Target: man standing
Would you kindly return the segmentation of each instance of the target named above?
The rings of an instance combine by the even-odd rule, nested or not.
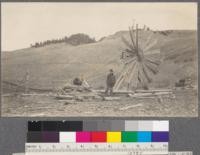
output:
[[[106,92],[104,92],[108,95],[113,95],[113,88],[116,82],[116,79],[114,73],[112,69],[110,69],[110,71],[108,75],[107,74],[107,79],[106,83],[107,85]]]

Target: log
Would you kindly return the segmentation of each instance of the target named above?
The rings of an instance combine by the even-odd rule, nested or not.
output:
[[[114,97],[110,96],[108,97],[104,97],[103,100],[108,101],[113,101],[120,100],[120,97]]]
[[[137,90],[134,92],[139,93],[148,93],[153,92],[151,93],[158,92],[172,92],[172,89],[152,89],[148,90]]]
[[[148,96],[152,96],[154,94],[150,93],[137,93],[133,94],[128,94],[129,97],[141,97],[146,96],[144,97]]]
[[[74,96],[68,95],[60,95],[56,96],[56,99],[63,99],[70,100],[74,99]]]
[[[174,93],[170,92],[156,92],[153,94],[158,95],[172,95]]]
[[[134,73],[136,66],[137,68],[137,63],[135,61],[132,66],[130,75],[128,79],[128,83],[131,83],[131,81],[135,73],[135,71]]]
[[[30,94],[23,94],[25,93],[21,94],[21,96],[53,96],[50,94],[46,94],[42,93],[44,94],[38,94],[36,93],[32,94],[34,93]]]
[[[172,95],[172,92],[145,92],[147,93],[142,93],[128,94],[129,97],[153,97],[165,95]]]
[[[124,95],[131,93],[135,93],[133,91],[121,90],[114,90],[114,92],[113,93],[117,95],[120,94],[118,95],[126,94]],[[95,90],[95,92],[100,93],[105,93],[105,90]]]

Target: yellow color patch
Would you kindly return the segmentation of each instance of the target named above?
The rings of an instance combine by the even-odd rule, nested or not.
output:
[[[121,132],[107,132],[107,142],[121,142]]]

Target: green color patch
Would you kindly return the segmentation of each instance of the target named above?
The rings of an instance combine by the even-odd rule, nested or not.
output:
[[[122,142],[137,142],[137,132],[128,131],[124,132],[126,131],[122,132]]]

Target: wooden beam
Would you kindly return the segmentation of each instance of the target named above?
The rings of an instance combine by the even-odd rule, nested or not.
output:
[[[127,71],[128,71],[128,67],[130,66],[124,66],[123,70],[116,82],[115,87],[114,85],[114,90],[118,90],[120,86],[124,79],[124,77]]]
[[[134,33],[134,25],[130,28],[132,28],[132,33],[134,38],[136,39],[136,33]],[[135,41],[136,41],[136,40],[135,39]]]
[[[161,92],[173,92],[173,90],[171,89],[151,89],[149,90],[137,90],[134,92],[139,93],[149,93],[152,92],[150,93]]]
[[[128,83],[131,83],[131,81],[135,73],[135,69],[138,69],[135,67],[137,67],[137,63],[135,62],[133,65],[132,72],[130,74],[128,81]]]
[[[132,31],[130,27],[129,28],[129,32],[132,43],[134,48],[137,50],[137,46],[134,41],[134,40],[133,36],[134,38]]]
[[[157,69],[150,66],[148,64],[146,64],[146,67],[151,71],[151,73],[153,73],[154,75],[158,73],[158,70]],[[146,63],[146,62],[145,62]]]
[[[142,65],[143,64],[139,63],[138,64],[139,77],[141,81],[140,83],[144,86],[145,85],[147,85],[145,84],[149,81],[147,81],[143,71]]]
[[[118,90],[125,79],[127,75],[127,73],[128,75],[132,66],[131,64],[127,64],[124,68],[124,70],[121,74],[119,78],[118,78],[116,83],[114,87],[114,90]]]
[[[135,63],[137,62],[133,62],[131,65],[133,66],[130,68],[129,74],[128,72],[127,83],[127,90],[129,90],[131,83],[131,82],[130,78],[134,71]]]
[[[138,24],[136,24],[136,49],[138,53]]]
[[[159,65],[159,63],[155,62],[150,59],[146,59],[148,62],[157,66]]]
[[[143,63],[142,63],[142,67],[145,77],[149,83],[150,82],[153,80],[149,77],[145,64]]]

